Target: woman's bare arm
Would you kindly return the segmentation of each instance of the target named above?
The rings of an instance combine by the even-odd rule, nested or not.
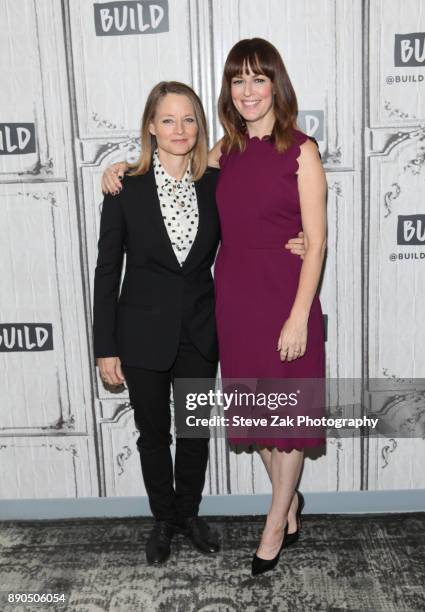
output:
[[[326,246],[326,178],[316,145],[308,139],[301,147],[301,153],[299,159],[298,185],[303,229],[306,243],[306,252],[301,270],[298,289],[291,313],[304,317],[308,316],[313,299],[317,289],[322,269]]]
[[[278,343],[278,349],[281,353],[281,360],[291,360],[301,356],[305,353],[307,340],[307,324],[311,306],[316,293],[322,269],[326,246],[326,179],[316,144],[308,139],[301,147],[301,152],[298,161],[299,165],[298,184],[302,222],[306,247],[306,251],[301,269],[297,292],[290,314],[282,329]]]

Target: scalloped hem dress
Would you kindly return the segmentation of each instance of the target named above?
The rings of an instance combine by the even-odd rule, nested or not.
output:
[[[216,317],[219,345],[221,375],[224,381],[245,378],[266,379],[293,379],[302,378],[325,379],[324,325],[318,294],[313,301],[308,322],[307,350],[303,357],[290,362],[281,362],[277,348],[278,338],[283,324],[288,317],[296,295],[302,262],[300,257],[289,252],[284,246],[288,239],[295,237],[302,228],[297,176],[300,146],[309,137],[294,129],[294,142],[285,152],[278,153],[269,137],[260,138],[248,138],[245,152],[234,151],[220,158],[221,171],[219,176],[216,195],[221,227],[221,244],[215,264]],[[233,437],[231,427],[228,431],[229,442],[235,445],[255,444],[260,447],[277,448],[288,452],[295,448],[317,447],[325,444],[325,436],[322,429],[317,437],[286,437],[284,432],[275,437],[263,437],[261,431],[256,430],[245,437]]]

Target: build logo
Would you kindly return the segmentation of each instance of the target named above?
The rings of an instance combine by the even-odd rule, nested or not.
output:
[[[12,323],[8,324],[0,324],[0,352],[45,351],[53,350],[53,341],[52,324],[46,323]]]
[[[397,245],[425,245],[425,214],[416,214],[412,215],[398,215],[397,234]]]
[[[395,67],[425,67],[425,32],[418,33],[400,34],[395,34],[394,57],[394,63]]]
[[[298,114],[297,122],[301,130],[309,136],[314,137],[316,140],[321,141],[324,139],[324,114],[323,110],[300,110]]]
[[[94,4],[94,17],[96,36],[111,36],[136,35],[157,33],[169,31],[169,15],[168,0],[144,0],[138,1],[131,0],[127,1],[120,1],[97,3]]]
[[[34,123],[0,123],[0,155],[16,155],[27,154],[36,152],[35,127]]]

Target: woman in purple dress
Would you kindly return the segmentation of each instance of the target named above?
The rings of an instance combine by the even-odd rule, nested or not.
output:
[[[263,379],[324,379],[325,369],[323,320],[317,290],[324,260],[326,236],[326,181],[316,143],[296,129],[297,105],[296,96],[280,55],[274,46],[260,38],[241,40],[231,50],[225,64],[218,110],[225,135],[212,152],[221,169],[216,195],[221,227],[221,245],[215,266],[216,314],[222,379],[248,378]],[[256,443],[272,483],[273,495],[261,541],[252,563],[253,574],[263,573],[276,565],[283,547],[297,540],[300,526],[299,517],[303,503],[303,497],[295,491],[302,467],[305,448],[325,444],[324,436],[271,438],[254,431],[247,439],[230,438],[232,442]],[[288,238],[304,230],[307,250],[303,260],[281,248]]]

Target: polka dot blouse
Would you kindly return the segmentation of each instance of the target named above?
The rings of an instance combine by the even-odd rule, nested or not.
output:
[[[168,175],[160,162],[157,149],[153,156],[153,167],[162,216],[175,254],[179,264],[183,265],[195,239],[198,228],[199,214],[195,187],[190,175],[190,166],[182,178],[178,180]]]

